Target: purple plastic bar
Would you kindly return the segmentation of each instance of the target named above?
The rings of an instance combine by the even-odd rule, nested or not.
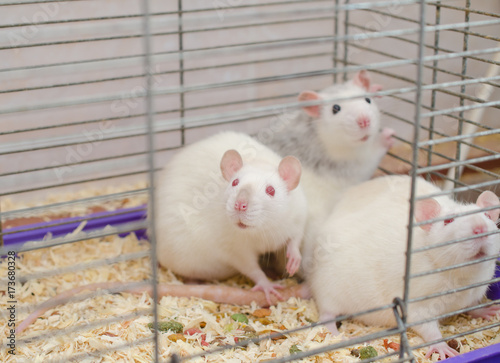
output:
[[[143,206],[112,211],[101,212],[90,214],[85,217],[73,217],[54,220],[47,222],[37,223],[15,227],[5,229],[3,237],[4,242],[4,246],[18,244],[22,244],[31,241],[41,241],[49,233],[54,237],[64,236],[74,231],[83,221],[88,220],[82,231],[90,231],[104,228],[108,225],[112,226],[116,226],[145,219],[147,215],[147,207]],[[146,239],[146,229],[142,229],[134,231],[139,239]],[[129,233],[124,233],[119,236],[124,236]]]
[[[500,300],[500,281],[489,285],[489,287],[487,293],[487,298],[491,300]],[[496,278],[500,277],[500,267],[499,262],[500,260],[497,260],[497,263],[494,277]]]
[[[445,360],[446,363],[500,363],[500,343],[493,345],[476,350],[467,353],[451,358]]]

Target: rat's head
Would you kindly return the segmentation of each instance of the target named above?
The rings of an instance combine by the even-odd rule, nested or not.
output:
[[[289,207],[290,192],[298,186],[301,174],[301,165],[298,159],[292,156],[288,156],[282,159],[277,169],[267,164],[258,165],[244,165],[240,154],[235,150],[229,150],[223,155],[220,165],[223,177],[228,183],[226,190],[226,211],[233,224],[242,229],[266,228],[276,223],[282,223],[282,218]]]
[[[483,209],[494,206],[500,207],[499,199],[493,192],[485,191],[478,198],[476,204],[462,205],[454,202],[452,207],[440,205],[435,199],[425,199],[417,202],[415,206],[415,218],[417,222],[421,222],[440,217],[447,218],[442,221],[426,224],[415,228],[422,228],[426,233],[428,245],[438,244],[461,239],[467,239],[466,241],[452,244],[446,247],[435,249],[436,256],[440,258],[444,265],[451,265],[498,254],[500,249],[500,237],[498,233],[482,236],[484,234],[497,231],[496,221],[498,220],[500,209],[481,211]],[[461,214],[474,212],[478,212],[461,216]]]
[[[345,84],[332,86],[319,93],[311,91],[304,91],[299,96],[299,101],[307,101],[327,99],[337,97],[358,97],[353,99],[336,101],[322,105],[310,106],[303,107],[303,110],[317,122],[318,136],[325,138],[325,142],[329,142],[344,143],[348,145],[355,145],[364,143],[378,133],[380,125],[380,116],[378,108],[375,103],[374,99],[365,95],[368,92],[376,92],[383,88],[379,85],[372,84],[367,72],[363,70],[357,73],[353,79]]]

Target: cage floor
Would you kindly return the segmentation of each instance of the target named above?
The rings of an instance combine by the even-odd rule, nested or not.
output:
[[[143,339],[151,338],[153,333],[147,325],[153,320],[151,314],[121,320],[92,328],[85,325],[151,308],[154,300],[146,294],[136,295],[128,293],[102,295],[62,305],[48,311],[17,337],[18,341],[41,334],[42,338],[17,347],[17,356],[12,356],[5,350],[0,350],[0,362],[46,362],[53,359],[64,361],[76,355],[86,362],[112,362],[123,361],[150,362],[153,354],[153,342],[135,345]],[[264,311],[258,311],[258,306],[234,306],[193,298],[163,297],[159,304],[159,321],[174,319],[184,325],[184,329],[197,328],[203,332],[192,335],[177,336],[170,332],[160,334],[160,357],[165,360],[173,353],[186,356],[230,344],[251,334],[266,334],[296,328],[318,320],[318,315],[314,301],[292,298]],[[148,249],[148,242],[140,241],[133,234],[125,237],[111,236],[22,253],[17,261],[17,277],[40,273],[81,263],[91,262]],[[140,259],[30,280],[17,287],[16,298],[19,308],[27,304],[41,303],[63,291],[89,283],[112,281],[140,281],[148,278],[150,271],[150,262],[148,256]],[[295,348],[306,351],[339,341],[340,337],[333,337],[322,327],[317,327],[272,340],[268,340],[242,348],[229,349],[215,355],[206,355],[194,361],[215,362],[236,359],[240,361],[263,361],[286,356]],[[459,351],[463,353],[500,342],[499,327],[480,332],[458,339]],[[492,323],[460,315],[443,322],[441,330],[445,336]],[[303,360],[307,362],[356,362],[360,359],[351,355],[351,349],[361,347],[355,346]],[[346,337],[360,336],[382,329],[345,321],[340,330]],[[160,281],[181,284],[180,280],[166,269],[160,269]],[[238,276],[220,283],[248,288],[251,284],[244,278]],[[392,350],[384,345],[384,339],[369,342],[382,355]],[[237,323],[229,316],[235,313],[248,314],[249,324]],[[418,362],[429,362],[438,360],[435,355],[432,360],[424,358],[426,348],[414,352]],[[410,344],[415,345],[422,343],[422,339],[409,330]],[[1,322],[0,336],[4,342],[7,334],[7,322]],[[5,290],[0,290],[2,311],[7,308]],[[0,275],[7,276],[7,265],[3,262],[0,266]],[[387,337],[388,342],[399,342],[399,336]],[[18,323],[28,314],[19,312],[17,318]],[[294,279],[286,279],[283,284],[295,284]],[[91,352],[106,350],[93,356]],[[114,350],[124,344],[126,349]],[[78,331],[68,332],[77,327]]]

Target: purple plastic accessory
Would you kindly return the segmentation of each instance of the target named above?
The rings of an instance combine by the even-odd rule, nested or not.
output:
[[[500,363],[500,343],[499,343],[463,354],[455,357],[446,359],[444,362],[449,363]]]
[[[116,226],[145,219],[147,215],[147,207],[143,206],[112,211],[94,213],[84,217],[78,217],[64,218],[47,222],[38,223],[5,229],[3,233],[4,246],[27,243],[29,241],[41,241],[49,232],[54,237],[64,236],[74,231],[80,225],[82,221],[87,220],[87,223],[83,229],[86,232],[103,228],[108,225],[112,226]],[[145,229],[135,230],[134,232],[140,240],[147,238]],[[120,234],[121,238],[129,233]]]
[[[499,300],[500,298],[500,282],[496,282],[494,283],[489,285],[489,287],[487,293],[487,298],[491,300]],[[500,267],[499,263],[500,260],[497,260],[497,263],[494,277],[496,278],[500,277]]]

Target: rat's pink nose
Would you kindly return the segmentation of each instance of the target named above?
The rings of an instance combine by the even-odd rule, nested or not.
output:
[[[473,229],[473,233],[476,235],[481,234],[486,232],[486,230],[484,226],[477,226]]]
[[[240,211],[246,211],[246,210],[248,206],[248,202],[245,200],[237,200],[235,204],[235,210]]]
[[[362,129],[366,128],[370,126],[370,118],[366,116],[360,116],[357,120],[357,122],[358,126]]]

